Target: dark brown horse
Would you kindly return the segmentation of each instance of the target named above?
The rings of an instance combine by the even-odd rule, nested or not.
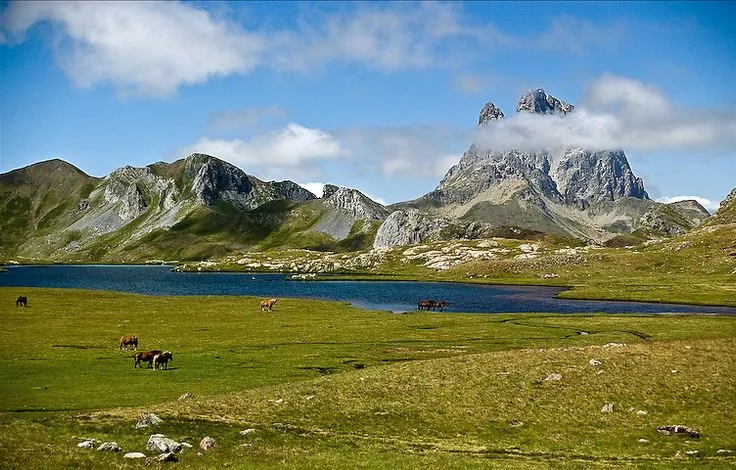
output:
[[[432,308],[434,308],[436,301],[434,300],[420,300],[418,303],[418,310],[428,310]]]
[[[19,296],[16,301],[16,307],[19,306],[27,307],[27,302],[28,300],[26,296]]]
[[[443,309],[449,305],[449,302],[447,301],[437,301],[432,308],[433,308],[433,310],[439,309],[442,313]]]

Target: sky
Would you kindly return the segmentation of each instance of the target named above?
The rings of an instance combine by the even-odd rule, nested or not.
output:
[[[103,176],[124,165],[140,167],[159,161],[172,162],[195,152],[209,153],[263,180],[293,180],[318,194],[323,183],[356,188],[385,204],[415,199],[432,190],[473,141],[490,148],[583,146],[596,149],[623,148],[635,174],[642,177],[650,197],[664,202],[694,197],[712,212],[736,184],[736,30],[731,24],[736,15],[735,2],[353,2],[48,2],[0,2],[0,173],[59,157],[93,176]],[[571,115],[541,117],[515,114],[516,102],[527,90],[539,88],[577,107]],[[478,113],[487,100],[497,104],[506,116],[502,123],[477,129]]]

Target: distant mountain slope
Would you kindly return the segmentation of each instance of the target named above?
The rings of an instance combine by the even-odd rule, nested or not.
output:
[[[50,260],[79,261],[138,261],[148,259],[201,259],[256,247],[260,249],[287,247],[338,250],[360,249],[370,246],[377,227],[387,214],[386,209],[354,190],[339,188],[328,198],[320,199],[292,181],[265,182],[228,163],[208,155],[192,154],[188,158],[169,163],[160,162],[141,168],[127,166],[117,169],[104,178],[93,178],[61,160],[52,160],[0,175],[0,193],[7,202],[2,209],[0,227],[3,256],[21,256]]]
[[[712,218],[708,220],[707,225],[736,224],[736,187],[729,194],[721,203],[719,208]]]

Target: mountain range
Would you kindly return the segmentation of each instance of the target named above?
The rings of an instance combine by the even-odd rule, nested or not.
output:
[[[172,163],[158,162],[139,169],[125,165],[103,178],[92,177],[62,160],[49,160],[0,175],[0,198],[6,202],[0,209],[0,257],[24,257],[44,260],[129,262],[156,259],[196,260],[217,257],[238,251],[296,248],[338,252],[456,238],[557,236],[603,243],[622,237],[632,241],[680,234],[704,222],[711,215],[695,201],[662,204],[651,200],[621,149],[597,151],[574,147],[555,152],[511,150],[497,151],[472,144],[432,192],[413,200],[385,207],[356,190],[327,184],[320,198],[291,181],[263,181],[216,157],[196,153]],[[575,106],[537,89],[523,95],[516,106],[516,113],[562,114],[575,113]],[[478,127],[490,126],[506,116],[493,102],[487,102],[479,114]]]

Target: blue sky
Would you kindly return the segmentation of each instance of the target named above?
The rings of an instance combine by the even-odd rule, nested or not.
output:
[[[643,178],[651,198],[659,199],[697,195],[711,210],[736,184],[736,30],[729,24],[736,15],[734,2],[569,2],[368,3],[230,2],[35,2],[0,2],[0,59],[2,63],[0,173],[57,156],[98,177],[124,165],[141,166],[158,161],[173,161],[195,150],[213,154],[262,179],[290,179],[301,184],[324,182],[354,187],[386,203],[412,199],[430,191],[473,140],[482,139],[494,147],[510,146],[531,132],[541,146],[549,143],[624,148],[635,173]],[[514,118],[515,103],[526,90],[538,87],[579,107],[575,119],[528,123]],[[475,133],[478,111],[490,99],[510,118],[501,131],[481,136]]]

